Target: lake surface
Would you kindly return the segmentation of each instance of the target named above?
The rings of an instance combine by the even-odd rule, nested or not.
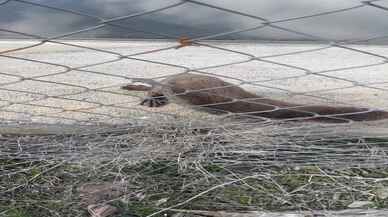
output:
[[[192,46],[176,49],[177,43],[164,41],[62,41],[54,43],[48,42],[42,44],[37,41],[5,40],[0,42],[0,82],[0,113],[2,118],[12,122],[20,120],[33,123],[54,123],[58,122],[69,123],[79,122],[106,123],[123,123],[148,119],[152,116],[163,117],[178,115],[189,116],[196,113],[188,108],[172,105],[157,109],[150,109],[137,106],[143,95],[138,93],[128,94],[118,88],[131,82],[133,78],[157,79],[191,70],[195,72],[216,76],[263,96],[289,101],[296,103],[350,105],[380,109],[388,109],[388,63],[384,57],[388,56],[388,47],[375,45],[348,45],[344,48],[321,44],[293,44],[205,42],[200,46]]]

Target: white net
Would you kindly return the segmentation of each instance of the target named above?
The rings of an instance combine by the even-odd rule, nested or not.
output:
[[[387,1],[353,1],[324,10],[272,19],[231,7],[228,3],[187,0],[166,2],[161,6],[151,5],[146,9],[128,14],[124,5],[120,15],[111,17],[43,1],[8,0],[0,2],[0,14],[20,8],[31,9],[32,22],[41,22],[40,28],[33,28],[29,25],[0,25],[0,127],[0,216],[86,216],[106,209],[122,216],[204,215],[215,216],[230,212],[263,211],[252,215],[266,215],[270,212],[293,211],[300,215],[331,216],[363,215],[384,216],[384,212],[360,210],[332,212],[352,208],[386,208],[388,195],[387,145],[388,93],[388,49],[383,43],[388,36],[369,30],[350,40],[334,39],[330,34],[308,28],[315,19],[336,19],[345,32],[349,13],[388,14]],[[241,19],[250,20],[240,27],[226,30],[214,27],[212,19],[204,19],[205,30],[188,24],[183,28],[144,28],[138,18],[181,17],[183,24],[191,19],[181,12],[194,9],[229,17],[234,23]],[[297,39],[305,42],[221,41],[255,34],[265,36],[274,31],[279,38]],[[83,40],[79,39],[115,34],[133,40]],[[75,28],[68,29],[66,23],[84,20]],[[154,41],[132,39],[137,37],[160,39]],[[117,12],[119,3],[107,3]],[[92,181],[94,194],[85,189]]]

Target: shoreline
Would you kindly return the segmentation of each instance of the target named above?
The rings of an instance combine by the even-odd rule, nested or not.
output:
[[[220,44],[229,44],[233,45],[238,44],[253,44],[276,45],[286,45],[290,46],[295,45],[328,45],[332,44],[331,42],[319,41],[306,41],[296,40],[292,41],[288,40],[200,40],[200,42]],[[144,42],[155,43],[159,43],[163,42],[168,43],[174,43],[178,41],[174,39],[147,39],[133,38],[129,39],[123,38],[77,38],[75,39],[53,39],[53,41],[62,41],[85,42],[93,42],[116,43]],[[36,39],[30,38],[32,39],[20,38],[21,39],[15,38],[0,38],[0,43],[9,42],[16,42],[14,41],[23,42],[40,42],[46,39]],[[348,42],[350,43],[343,42],[343,43],[347,45],[366,46],[375,46],[388,47],[388,43],[354,43]],[[342,43],[342,42],[338,42],[338,43]]]

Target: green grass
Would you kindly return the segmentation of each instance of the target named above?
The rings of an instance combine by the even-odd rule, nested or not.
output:
[[[43,161],[28,162],[19,160],[0,160],[0,171],[13,171],[18,173],[0,176],[0,191],[7,193],[0,194],[0,212],[3,216],[12,217],[43,217],[54,216],[58,213],[62,216],[89,216],[85,209],[80,203],[80,196],[77,189],[85,183],[112,182],[117,181],[126,182],[129,194],[124,199],[114,200],[109,203],[120,209],[120,216],[147,216],[159,210],[190,200],[175,208],[183,209],[236,211],[241,210],[268,210],[273,211],[317,209],[334,210],[346,209],[348,205],[355,201],[371,201],[374,208],[388,208],[388,197],[381,197],[381,192],[388,190],[388,168],[364,168],[360,167],[340,169],[320,168],[315,166],[297,167],[263,167],[259,165],[244,163],[227,165],[208,162],[193,162],[179,163],[174,160],[157,160],[140,162],[136,164],[128,164],[125,159],[121,162],[107,162],[96,170],[91,167],[69,164],[61,164],[56,167],[56,163]],[[257,175],[257,177],[234,182],[228,185],[223,184],[248,176]],[[387,140],[369,138],[368,142],[385,143]],[[191,200],[199,194],[208,191],[199,197]],[[213,186],[221,186],[209,191]]]
[[[8,210],[6,213],[7,216],[10,217],[31,217],[31,215],[27,212],[29,211],[22,209],[18,208],[15,208]]]

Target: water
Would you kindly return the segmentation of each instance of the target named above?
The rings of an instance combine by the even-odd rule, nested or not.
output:
[[[195,112],[183,107],[172,105],[157,109],[149,109],[137,105],[143,95],[139,93],[127,93],[118,88],[130,82],[132,78],[158,78],[183,72],[189,69],[219,77],[238,85],[245,81],[242,87],[263,96],[304,104],[335,104],[350,105],[380,109],[388,109],[388,67],[383,56],[388,56],[388,47],[373,45],[349,45],[347,49],[318,44],[293,44],[205,42],[203,46],[192,46],[179,49],[172,48],[177,43],[165,41],[65,41],[61,44],[47,43],[42,45],[7,53],[0,57],[1,72],[0,77],[0,117],[7,120],[15,121],[53,123],[122,123],[134,120],[178,114],[192,116]],[[38,44],[38,41],[15,41],[0,41],[0,52]],[[131,58],[120,58],[120,54]],[[252,61],[252,56],[260,57]]]

